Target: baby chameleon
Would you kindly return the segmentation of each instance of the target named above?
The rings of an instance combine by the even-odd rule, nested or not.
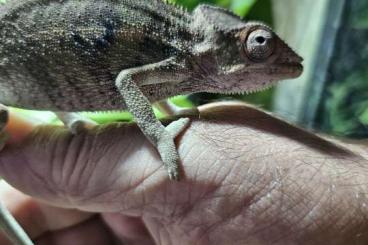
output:
[[[174,144],[174,138],[188,124],[188,119],[179,119],[165,128],[155,117],[150,104],[175,95],[197,92],[242,93],[256,91],[273,84],[278,80],[297,77],[302,73],[302,59],[289,48],[269,27],[257,22],[245,22],[226,10],[202,4],[190,13],[159,0],[7,0],[5,5],[0,6],[0,103],[12,106],[30,109],[55,111],[74,132],[81,126],[87,126],[92,123],[82,119],[71,112],[126,109],[130,111],[141,130],[157,149],[169,174],[170,179],[177,180],[179,176],[178,165],[179,157]],[[33,244],[4,207],[0,206],[0,227],[4,229],[16,244]]]
[[[188,122],[186,118],[174,122],[165,128],[154,114],[150,103],[162,100],[171,96],[196,92],[239,93],[256,91],[271,85],[277,80],[298,77],[302,73],[301,58],[290,49],[269,27],[257,22],[244,22],[238,17],[223,9],[207,5],[199,5],[192,14],[160,0],[66,0],[62,1],[50,0],[8,0],[6,4],[0,7],[0,103],[11,106],[40,110],[50,110],[56,112],[67,125],[76,130],[80,119],[69,112],[88,111],[115,110],[126,109],[131,112],[141,130],[157,149],[169,174],[170,179],[177,180],[179,176],[178,165],[179,157],[174,144],[174,138]]]

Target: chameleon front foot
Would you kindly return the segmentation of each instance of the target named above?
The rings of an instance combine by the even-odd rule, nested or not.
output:
[[[167,170],[170,180],[179,180],[179,164],[180,160],[174,141],[175,137],[188,125],[189,121],[188,119],[183,119],[173,122],[165,128],[156,117],[151,106],[151,102],[141,90],[140,85],[152,82],[151,78],[156,78],[158,82],[166,78],[166,72],[174,67],[178,67],[177,71],[179,71],[180,64],[179,66],[175,56],[159,62],[121,71],[117,77],[115,83],[117,89],[120,93],[128,110],[132,113],[134,119],[141,130],[150,142],[156,147]]]
[[[161,157],[162,160],[168,173],[170,180],[173,180],[178,181],[179,179],[179,157],[178,152],[177,152],[175,147],[174,140],[168,137],[164,137],[162,141],[163,142],[158,142],[157,148]]]
[[[170,180],[178,181],[180,177],[180,173],[179,168],[180,158],[175,145],[174,140],[188,125],[191,119],[188,118],[182,118],[171,123],[166,127],[159,140],[157,144],[157,148],[159,152],[166,169],[167,169]]]

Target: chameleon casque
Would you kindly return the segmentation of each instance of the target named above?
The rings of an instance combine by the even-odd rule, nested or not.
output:
[[[68,124],[78,118],[72,112],[84,111],[129,110],[142,131],[158,150],[171,179],[179,179],[178,164],[179,159],[173,139],[189,121],[184,119],[176,121],[165,128],[155,117],[150,104],[175,95],[197,92],[232,93],[242,93],[256,91],[273,84],[278,80],[297,77],[302,73],[301,58],[295,53],[268,27],[262,23],[242,21],[239,17],[226,10],[208,5],[200,5],[191,13],[160,0],[8,0],[5,5],[0,5],[0,103],[21,108],[59,112],[63,120]]]

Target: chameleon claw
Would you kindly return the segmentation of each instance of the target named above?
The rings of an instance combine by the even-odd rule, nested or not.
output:
[[[174,181],[178,181],[180,180],[179,165],[179,159],[180,158],[176,157],[173,159],[166,159],[161,155],[162,158],[166,169],[167,169],[168,175],[170,180]],[[177,153],[174,155],[178,156]]]
[[[173,181],[179,181],[179,172],[176,168],[175,170],[168,170],[169,179]]]
[[[180,179],[180,172],[179,167],[180,159],[178,154],[176,150],[174,156],[172,160],[166,164],[166,162],[164,162],[167,169],[168,175],[170,180],[173,181],[179,181]]]
[[[170,133],[166,130],[165,130],[162,135],[161,139],[158,143],[157,148],[161,157],[162,160],[168,173],[170,180],[173,180],[178,181],[180,177],[179,170],[179,166],[180,158],[175,146],[174,139]]]

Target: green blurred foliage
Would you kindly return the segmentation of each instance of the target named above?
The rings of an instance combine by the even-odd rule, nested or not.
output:
[[[326,90],[320,104],[320,110],[317,115],[316,126],[328,133],[344,137],[357,138],[368,138],[368,47],[367,43],[368,37],[368,2],[364,0],[347,1],[344,10],[346,14],[342,16],[340,29],[335,46],[331,64],[328,71],[328,80],[326,84]]]
[[[262,21],[270,25],[271,26],[273,25],[272,4],[272,0],[257,0],[254,5],[250,10],[246,17],[250,20],[255,20]]]
[[[240,16],[244,16],[249,12],[252,7],[257,1],[258,0],[171,0],[170,2],[178,4],[184,6],[190,10],[193,10],[198,4],[203,3],[211,4],[216,5],[233,10],[234,12]]]
[[[359,10],[352,16],[352,26],[357,29],[368,29],[368,1],[356,1],[353,3],[359,6],[355,7]]]
[[[364,139],[367,132],[368,124],[368,70],[363,70],[361,71],[357,71],[349,76],[346,80],[342,81],[333,85],[329,89],[329,94],[325,103],[328,122],[328,131],[336,135],[353,137],[358,138],[363,137]]]

